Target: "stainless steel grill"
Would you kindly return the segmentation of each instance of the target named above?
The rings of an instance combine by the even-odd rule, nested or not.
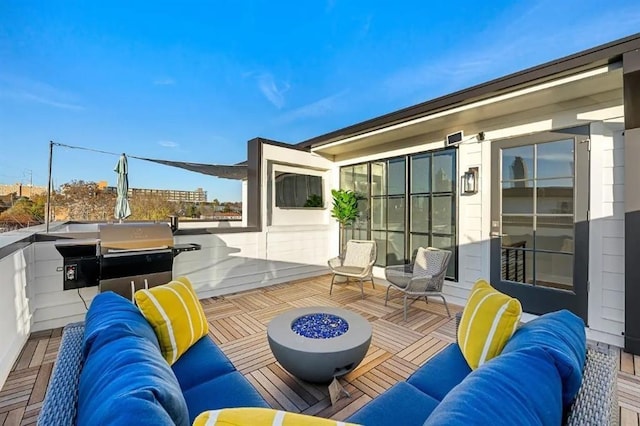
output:
[[[65,290],[82,287],[97,285],[100,292],[113,291],[129,298],[135,290],[167,283],[172,279],[173,258],[182,252],[200,250],[201,246],[195,243],[185,244],[174,244],[172,232],[169,224],[105,224],[99,226],[99,238],[95,240],[76,240],[55,244],[64,259],[63,274],[63,286]]]

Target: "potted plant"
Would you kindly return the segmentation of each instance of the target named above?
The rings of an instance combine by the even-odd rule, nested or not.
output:
[[[331,216],[336,219],[340,226],[340,239],[342,243],[340,249],[341,257],[344,251],[346,245],[345,228],[350,225],[353,224],[358,217],[358,196],[354,191],[348,190],[340,189],[331,191],[333,199],[333,206],[331,212]]]

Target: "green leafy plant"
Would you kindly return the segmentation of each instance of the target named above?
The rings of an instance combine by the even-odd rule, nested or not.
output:
[[[345,233],[345,228],[355,222],[359,215],[358,206],[358,197],[356,193],[350,190],[339,189],[331,191],[333,199],[333,207],[331,211],[331,216],[336,219],[340,226],[340,238],[342,242],[341,250],[341,254],[344,253],[344,249],[346,244]]]

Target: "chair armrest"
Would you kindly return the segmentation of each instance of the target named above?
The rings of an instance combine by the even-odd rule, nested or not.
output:
[[[407,274],[412,273],[412,265],[406,264],[402,265],[398,265],[390,266],[385,267],[385,275],[387,271],[392,272],[404,273]]]
[[[84,322],[69,324],[64,328],[59,350],[38,419],[37,425],[41,426],[54,425],[71,425],[75,424],[77,409],[78,390],[79,380],[83,362],[83,354]]]
[[[328,260],[328,266],[332,269],[336,268],[337,267],[342,266],[343,260],[342,258],[338,256],[339,257],[335,257]]]
[[[567,416],[567,425],[619,425],[618,419],[617,388],[617,374],[618,374],[616,349],[609,348],[608,345],[598,345],[594,343],[589,343],[587,353],[582,383],[577,396]]]

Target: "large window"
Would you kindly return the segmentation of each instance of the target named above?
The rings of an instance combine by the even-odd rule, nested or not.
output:
[[[353,166],[345,167],[341,168],[341,188],[353,191],[357,194],[358,198],[359,216],[353,225],[347,229],[345,233],[347,239],[369,239],[370,200],[369,185],[369,168],[368,164],[360,164]]]
[[[456,149],[447,149],[398,157],[345,167],[341,168],[341,188],[355,191],[360,197],[360,219],[347,231],[347,238],[368,239],[376,240],[378,249],[377,266],[387,266],[411,262],[418,248],[429,246],[451,250],[454,255],[446,276],[451,279],[456,279],[457,252],[456,167]]]

